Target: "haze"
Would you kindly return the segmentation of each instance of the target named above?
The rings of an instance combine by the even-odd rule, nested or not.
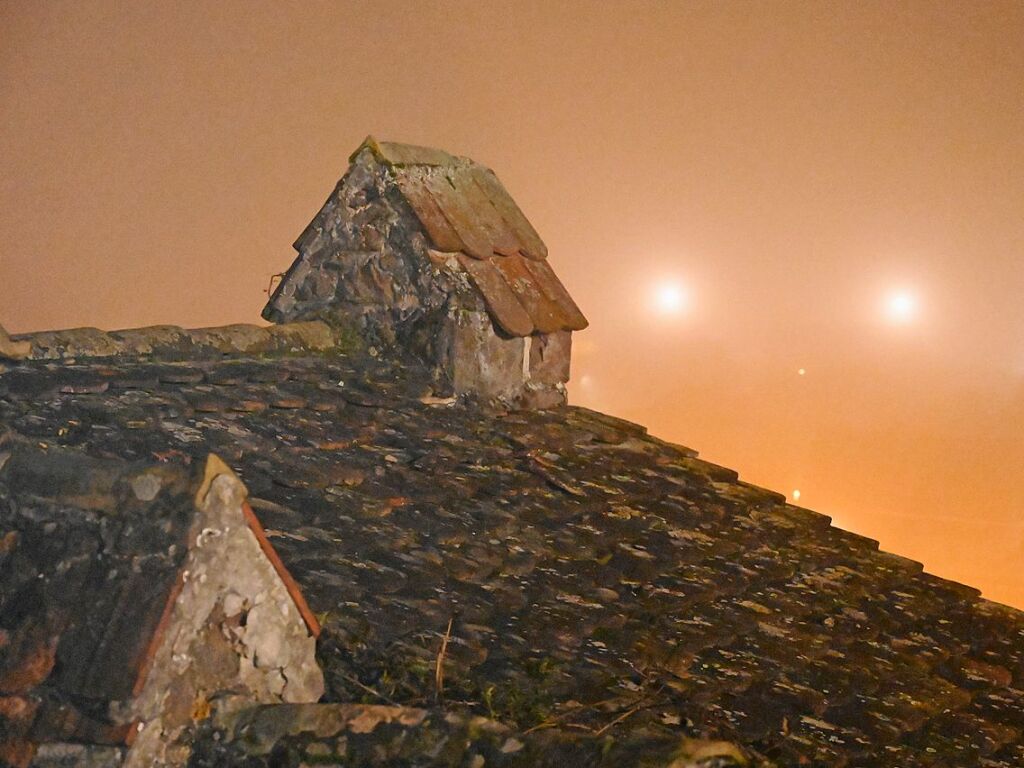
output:
[[[939,574],[980,587],[993,599],[1024,607],[1024,492],[1020,478],[1024,459],[1024,3],[949,3],[240,3],[5,3],[0,6],[0,299],[0,321],[13,332],[86,325],[114,328],[166,323],[194,326],[257,321],[269,277],[290,265],[293,240],[323,203],[363,136],[439,146],[494,167],[548,244],[555,268],[592,322],[575,349],[572,401],[644,423],[656,435],[694,447],[749,481],[775,488]]]

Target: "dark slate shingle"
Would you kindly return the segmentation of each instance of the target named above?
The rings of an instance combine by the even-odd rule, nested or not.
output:
[[[519,754],[536,756],[535,743],[547,744],[553,756],[577,749],[583,764],[635,764],[646,745],[652,755],[687,737],[739,743],[754,760],[778,765],[881,766],[897,765],[1016,766],[1024,716],[1024,613],[982,600],[976,591],[923,573],[919,564],[878,550],[876,541],[831,527],[827,517],[789,505],[782,496],[740,482],[733,471],[696,459],[692,451],[648,437],[642,427],[579,408],[516,414],[493,414],[473,405],[439,406],[419,401],[427,383],[417,363],[328,356],[197,361],[185,365],[125,360],[75,364],[22,363],[0,374],[0,423],[40,443],[70,446],[96,459],[188,462],[216,452],[232,465],[250,489],[253,509],[323,625],[320,652],[332,701],[400,705],[495,719],[527,745]],[[450,621],[442,691],[437,690],[436,661]]]

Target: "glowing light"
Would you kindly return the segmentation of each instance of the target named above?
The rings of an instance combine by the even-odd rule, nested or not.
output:
[[[592,383],[592,379],[589,374],[585,374],[580,377],[579,384],[584,387],[589,387]]]
[[[884,307],[887,318],[892,322],[898,324],[906,324],[915,320],[919,312],[919,303],[917,298],[913,293],[903,290],[897,290],[886,295]]]
[[[794,501],[799,501],[799,500],[801,496],[801,492],[798,488],[792,492],[791,496]]]
[[[680,284],[673,282],[664,282],[656,285],[653,295],[653,306],[659,313],[667,315],[676,315],[685,310],[689,302],[687,293]]]
[[[800,376],[805,376],[806,372],[806,368],[799,368],[796,373]]]

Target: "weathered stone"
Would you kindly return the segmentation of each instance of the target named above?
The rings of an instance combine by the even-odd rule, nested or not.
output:
[[[62,743],[40,745],[32,762],[32,768],[119,768],[122,764],[125,750],[119,747],[73,744]]]
[[[209,715],[209,703],[221,691],[231,691],[230,706],[256,703],[317,701],[323,692],[323,679],[315,659],[315,640],[275,567],[263,555],[257,538],[247,522],[242,507],[247,494],[243,485],[223,463],[211,456],[207,463],[206,476],[195,498],[202,515],[193,527],[194,545],[184,565],[184,583],[175,601],[161,645],[156,649],[143,691],[132,705],[132,718],[139,721],[139,731],[125,762],[127,768],[184,764],[191,749],[189,735],[195,719]]]
[[[322,322],[301,322],[269,327],[241,324],[188,330],[171,324],[106,332],[93,328],[86,328],[25,334],[15,341],[0,330],[0,358],[21,359],[69,360],[73,358],[153,356],[167,361],[215,358],[230,354],[249,354],[345,351],[353,347],[349,335]]]
[[[539,334],[530,338],[529,352],[530,358],[529,372],[531,382],[554,385],[563,384],[569,381],[570,375],[571,341],[571,331],[559,331],[551,334]]]
[[[15,360],[24,359],[28,357],[31,351],[31,343],[27,341],[13,341],[1,324],[0,326],[0,359],[5,358]]]
[[[495,398],[512,398],[522,390],[524,379],[524,340],[520,338],[501,338],[494,331],[493,326],[485,313],[464,311],[457,314],[453,336],[452,363],[454,392],[460,395],[475,393],[486,399]]]
[[[305,408],[308,402],[302,398],[294,397],[280,397],[270,403],[271,407],[284,410],[290,410]]]
[[[177,326],[167,325],[159,325],[140,328],[112,331],[109,335],[123,344],[123,348],[130,354],[137,355],[148,355],[187,354],[191,341],[186,330]]]
[[[359,734],[371,733],[381,725],[395,724],[407,727],[421,725],[427,716],[427,710],[416,708],[375,705],[345,704],[294,704],[268,707],[260,707],[241,711],[234,722],[233,737],[244,741],[247,751],[253,754],[267,754],[283,737],[307,733],[322,738],[334,737],[344,732]]]
[[[346,352],[350,347],[351,341],[341,337],[326,323],[314,321],[308,322],[298,322],[273,325],[265,329],[274,345],[282,351],[295,353],[304,351],[323,352],[338,349]]]
[[[669,764],[666,768],[725,768],[747,766],[748,760],[739,748],[734,744],[727,742],[685,738]]]
[[[563,385],[550,386],[529,382],[513,402],[520,408],[535,410],[544,410],[557,407],[566,403],[566,391]]]
[[[80,328],[66,330],[35,333],[24,337],[31,345],[31,358],[36,359],[60,359],[82,357],[106,357],[115,356],[124,351],[124,345],[117,339],[97,328]]]
[[[255,353],[266,351],[271,341],[271,335],[266,328],[248,324],[237,324],[225,326],[188,330],[185,334],[192,344],[199,348],[208,348],[220,353]]]

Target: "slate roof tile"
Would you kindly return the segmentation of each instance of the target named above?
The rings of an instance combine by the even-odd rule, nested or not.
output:
[[[111,458],[100,458],[24,442],[8,436],[0,449],[0,528],[6,548],[0,566],[0,637],[0,695],[23,694],[36,710],[31,733],[32,740],[88,740],[97,743],[122,743],[128,730],[109,721],[103,704],[129,698],[148,661],[152,635],[177,581],[191,518],[190,477],[178,469],[140,465]],[[153,496],[145,490],[155,482],[159,491]],[[6,726],[0,713],[0,733]]]
[[[731,471],[693,457],[693,451],[651,440],[639,426],[577,408],[499,417],[470,406],[437,408],[418,401],[423,371],[413,363],[320,355],[193,363],[179,376],[157,362],[63,365],[22,362],[0,375],[0,418],[5,426],[50,446],[72,445],[85,454],[132,461],[163,456],[181,464],[213,450],[228,458],[250,489],[253,509],[323,625],[320,653],[333,700],[379,702],[366,689],[408,707],[435,706],[434,664],[448,621],[453,625],[445,668],[445,708],[498,719],[529,746],[539,737],[551,755],[566,745],[586,756],[600,729],[628,748],[655,750],[685,735],[734,741],[755,757],[782,765],[1015,765],[1019,726],[1024,718],[1021,681],[1024,621],[1020,612],[982,601],[974,590],[924,574],[919,563],[880,552],[875,541],[830,527],[828,517],[787,504],[781,496],[745,485]],[[234,398],[268,404],[290,398],[295,408],[203,410],[196,402]],[[62,391],[67,381],[110,380],[107,390]],[[138,389],[118,388],[116,381],[138,381]]]

